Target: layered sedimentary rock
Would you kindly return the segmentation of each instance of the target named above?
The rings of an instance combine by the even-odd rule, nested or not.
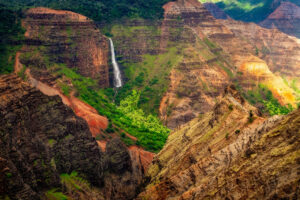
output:
[[[259,84],[262,84],[272,91],[272,93],[276,98],[282,105],[291,105],[296,107],[296,95],[295,91],[288,86],[281,77],[272,73],[264,61],[255,57],[251,57],[245,61],[239,68],[239,73],[238,79],[241,86],[245,88],[245,90],[250,90],[254,88],[259,86]]]
[[[286,116],[277,116],[267,119],[257,116],[256,109],[248,104],[239,94],[233,86],[226,88],[223,96],[214,107],[212,111],[191,121],[182,128],[173,132],[169,137],[167,143],[163,149],[155,158],[148,171],[151,180],[144,192],[141,193],[137,199],[234,199],[299,199],[299,166],[300,156],[299,151],[300,109]]]
[[[23,21],[23,25],[26,29],[25,38],[25,44],[20,52],[17,53],[15,67],[15,72],[20,73],[26,67],[25,73],[30,83],[45,94],[50,96],[59,95],[62,99],[64,103],[73,109],[77,116],[82,117],[88,122],[91,131],[94,136],[101,133],[101,130],[106,130],[108,123],[106,117],[100,116],[95,109],[75,97],[73,92],[67,95],[63,94],[61,87],[62,83],[68,87],[72,87],[72,83],[60,75],[55,74],[55,72],[66,67],[70,68],[83,76],[92,78],[97,81],[99,87],[105,87],[109,86],[108,64],[109,56],[109,52],[108,40],[99,31],[93,21],[82,15],[68,11],[55,10],[46,8],[33,8],[26,11],[26,17]]]
[[[24,82],[17,75],[4,75],[0,77],[0,148],[0,167],[1,172],[0,181],[0,198],[8,197],[12,199],[39,199],[44,198],[45,192],[54,188],[61,188],[62,184],[59,177],[63,173],[77,172],[92,184],[92,186],[97,187],[97,199],[104,197],[106,199],[128,199],[133,198],[143,176],[143,169],[135,161],[135,157],[131,156],[126,146],[117,138],[108,142],[104,154],[99,148],[89,129],[87,122],[81,118],[76,116],[72,110],[63,104],[60,96],[47,96]],[[78,199],[94,199],[95,195],[83,195]]]
[[[23,52],[32,55],[37,54],[34,59],[30,59],[24,63],[27,66],[32,65],[36,66],[39,60],[45,60],[51,63],[64,64],[68,67],[76,70],[79,74],[96,79],[100,87],[105,87],[109,86],[108,64],[109,46],[107,38],[103,36],[97,28],[93,21],[82,15],[68,11],[53,10],[46,8],[31,8],[26,13],[26,17],[23,21],[23,25],[26,30],[25,36],[26,38],[25,42],[27,45],[23,48]],[[41,61],[40,70],[46,70],[47,64],[42,64]]]
[[[210,14],[198,1],[190,0],[179,0],[181,1],[171,2],[164,6],[165,12],[163,25],[165,25],[164,31],[172,33],[168,27],[185,25],[185,29],[189,29],[196,41],[191,44],[195,49],[198,45],[197,41],[204,43],[203,49],[206,47],[209,53],[205,52],[201,52],[199,57],[194,57],[188,54],[183,51],[185,66],[189,70],[171,73],[171,84],[168,91],[162,100],[160,110],[163,119],[165,119],[169,127],[173,128],[188,121],[198,115],[211,109],[215,102],[215,98],[219,96],[226,83],[230,82],[235,80],[235,75],[240,68],[252,59],[263,59],[267,68],[270,64],[270,70],[271,78],[267,81],[261,83],[270,86],[274,96],[279,99],[282,105],[290,104],[295,105],[295,93],[292,89],[285,85],[283,79],[279,76],[284,76],[289,79],[297,79],[299,71],[299,41],[284,34],[278,31],[267,30],[253,24],[248,24],[231,20],[216,20]],[[245,79],[239,79],[237,83],[241,85],[245,91],[258,86],[253,83],[258,79],[253,80],[248,77],[248,81],[245,85]],[[190,98],[183,101],[178,96],[178,89],[186,93],[192,91],[193,96],[187,94]],[[286,88],[288,93],[285,97],[281,97],[280,92],[276,91],[276,88]],[[187,84],[180,88],[182,81],[182,77],[189,75],[186,80]],[[191,71],[196,72],[195,68],[198,68],[196,63],[201,66],[196,76],[191,75]],[[239,26],[235,26],[231,24],[242,24],[246,27]],[[282,43],[277,42],[274,38],[278,38]],[[205,66],[201,60],[205,57]],[[194,102],[200,103],[195,107]],[[215,71],[214,66],[218,66]],[[196,97],[196,93],[201,94]],[[273,75],[276,72],[278,76]],[[270,48],[269,52],[265,51]],[[263,79],[266,77],[259,77]],[[246,86],[252,85],[252,87]]]
[[[300,38],[300,7],[288,1],[283,1],[277,9],[272,13],[263,21],[259,23],[262,26],[267,28],[278,29],[283,32],[297,37]]]
[[[283,76],[295,78],[300,76],[300,40],[294,37],[289,36],[281,32],[276,29],[269,29],[263,28],[253,23],[247,23],[239,21],[231,20],[221,20],[220,22],[230,29],[235,35],[241,39],[246,39],[251,45],[255,47],[255,55],[264,60],[272,72],[276,72]]]
[[[141,20],[113,25],[112,32],[118,50],[119,60],[123,63],[123,68],[130,67],[130,73],[134,73],[130,63],[142,63],[138,66],[144,67],[143,63],[148,63],[147,56],[152,55],[157,56],[157,60],[172,48],[177,48],[176,57],[170,59],[175,61],[166,71],[169,75],[168,88],[161,99],[159,114],[167,126],[173,129],[212,109],[215,103],[215,99],[220,96],[226,84],[234,81],[246,91],[257,86],[250,78],[246,84],[241,84],[242,79],[236,78],[237,73],[243,64],[253,58],[263,60],[272,73],[285,78],[290,81],[296,79],[296,83],[299,87],[297,79],[299,75],[299,41],[276,30],[268,30],[254,24],[249,24],[232,20],[216,20],[207,9],[196,0],[178,0],[164,5],[165,12],[163,21],[155,23]],[[295,101],[282,101],[277,93],[273,93],[283,105],[290,102],[295,106]],[[166,66],[158,61],[153,61],[153,68]],[[283,79],[278,77],[279,82],[283,84]],[[295,99],[294,92],[291,92],[292,99]],[[143,72],[147,74],[147,68]],[[163,80],[164,76],[158,77]],[[289,86],[279,86],[289,88]]]

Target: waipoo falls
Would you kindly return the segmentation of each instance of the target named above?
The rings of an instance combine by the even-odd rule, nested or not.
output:
[[[143,0],[50,0],[44,1],[22,0],[0,0],[0,200],[255,200],[292,200],[300,198],[300,0]],[[236,10],[240,18],[234,18]]]
[[[121,73],[119,67],[119,66],[116,60],[114,46],[113,42],[111,38],[109,38],[110,43],[111,55],[111,59],[113,67],[114,77],[114,86],[117,88],[122,87],[122,82]]]

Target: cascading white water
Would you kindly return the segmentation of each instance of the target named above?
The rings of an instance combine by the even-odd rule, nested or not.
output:
[[[111,38],[109,38],[111,50],[111,57],[113,66],[114,76],[114,86],[117,88],[121,87],[122,85],[121,73],[120,72],[119,66],[116,60],[115,55],[114,46],[113,42]]]

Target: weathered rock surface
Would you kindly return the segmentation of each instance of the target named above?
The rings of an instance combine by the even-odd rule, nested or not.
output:
[[[48,190],[61,187],[60,174],[76,171],[82,176],[86,178],[92,185],[98,187],[98,194],[109,199],[129,199],[134,197],[136,189],[141,182],[143,175],[143,170],[134,163],[128,150],[124,144],[118,139],[114,139],[108,143],[104,154],[98,146],[89,129],[87,122],[81,118],[77,117],[71,109],[63,104],[60,96],[46,96],[23,81],[17,75],[2,75],[0,79],[0,166],[1,173],[0,178],[0,197],[8,196],[12,199],[40,199],[44,197],[44,193]],[[93,199],[91,196],[87,195],[79,199]]]
[[[278,29],[283,32],[297,37],[300,38],[300,7],[288,1],[283,1],[277,9],[267,17],[264,21],[260,22],[260,25],[267,28]]]
[[[196,0],[179,0],[165,4],[164,19],[160,22],[152,22],[140,20],[129,21],[114,25],[112,29],[120,61],[125,63],[124,67],[132,66],[129,63],[139,63],[148,62],[143,58],[150,54],[160,56],[171,48],[178,48],[179,61],[175,63],[169,73],[168,88],[161,99],[159,110],[160,117],[169,128],[173,129],[212,109],[215,104],[215,100],[220,96],[225,86],[229,83],[234,82],[242,87],[245,92],[258,86],[257,80],[237,78],[238,70],[249,61],[259,59],[270,69],[272,79],[267,80],[269,86],[275,86],[272,90],[274,96],[284,105],[288,103],[295,105],[295,92],[289,92],[290,100],[282,100],[287,98],[280,95],[276,88],[290,88],[284,84],[283,77],[289,81],[296,80],[296,85],[300,87],[299,76],[300,42],[295,38],[289,36],[277,30],[269,30],[252,23],[245,23],[232,20],[216,20],[203,5]],[[260,81],[266,77],[259,77]]]
[[[294,37],[289,36],[281,32],[276,29],[268,29],[260,27],[253,23],[245,23],[240,21],[230,20],[220,20],[220,22],[230,29],[235,35],[241,39],[246,39],[255,49],[255,55],[264,60],[267,64],[270,69],[273,73],[277,72],[282,76],[293,78],[300,77],[300,40]]]
[[[184,31],[191,30],[190,38],[197,38],[193,43],[190,39],[190,43],[184,40],[184,44],[192,46],[183,51],[183,62],[171,72],[169,89],[162,100],[160,108],[160,114],[170,128],[174,128],[189,121],[202,113],[209,111],[215,105],[215,99],[221,95],[222,91],[227,83],[235,81],[235,76],[240,68],[253,58],[255,60],[261,58],[264,65],[269,66],[271,78],[264,82],[258,82],[270,86],[274,96],[284,105],[290,103],[295,106],[295,94],[289,87],[285,85],[283,79],[279,76],[283,76],[290,80],[294,79],[298,77],[299,69],[300,48],[298,40],[290,37],[278,31],[264,29],[254,24],[248,24],[231,20],[216,20],[211,15],[197,0],[179,0],[174,2],[170,2],[164,6],[165,12],[163,26],[164,26],[162,35],[172,35],[171,27],[185,27]],[[246,79],[239,79],[236,83],[241,85],[245,91],[257,86],[257,84],[251,84],[257,81],[257,76],[254,81],[249,77]],[[278,88],[285,88],[288,94],[282,94]],[[198,45],[198,51],[192,52],[192,48],[196,49]],[[202,51],[198,57],[197,52]],[[183,41],[180,37],[177,41]],[[199,47],[200,41],[203,45]],[[296,81],[298,86],[300,81]],[[273,75],[276,71],[277,75]]]
[[[23,24],[26,30],[25,36],[27,45],[23,47],[23,52],[31,55],[37,53],[36,59],[31,59],[24,63],[27,66],[32,65],[46,71],[44,64],[37,66],[37,61],[42,58],[47,60],[53,63],[64,64],[68,67],[77,70],[82,75],[96,79],[100,87],[105,87],[109,86],[109,69],[108,65],[109,55],[109,46],[107,38],[103,36],[97,28],[93,21],[82,15],[68,11],[55,10],[46,8],[32,8],[27,11]]]
[[[256,115],[256,110],[245,101],[233,87],[229,87],[224,91],[224,96],[214,107],[213,111],[193,120],[180,129],[172,133],[169,137],[167,143],[163,149],[155,158],[148,171],[151,180],[144,192],[141,193],[137,199],[229,199],[299,199],[299,166],[300,156],[299,151],[300,109],[286,116],[277,116],[267,119],[261,118]]]

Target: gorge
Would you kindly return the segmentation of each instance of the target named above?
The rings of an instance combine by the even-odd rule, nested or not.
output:
[[[129,0],[95,1],[61,1],[52,0],[44,1],[14,0],[7,2],[0,0],[1,19],[0,24],[1,43],[0,84],[0,200],[14,199],[21,200],[128,200],[247,199],[298,199],[300,195],[300,154],[299,150],[300,122],[300,40],[279,30],[264,28],[254,23],[236,20],[211,4],[202,5],[198,0],[155,1],[143,1],[133,2]],[[279,7],[280,13],[290,12]]]

